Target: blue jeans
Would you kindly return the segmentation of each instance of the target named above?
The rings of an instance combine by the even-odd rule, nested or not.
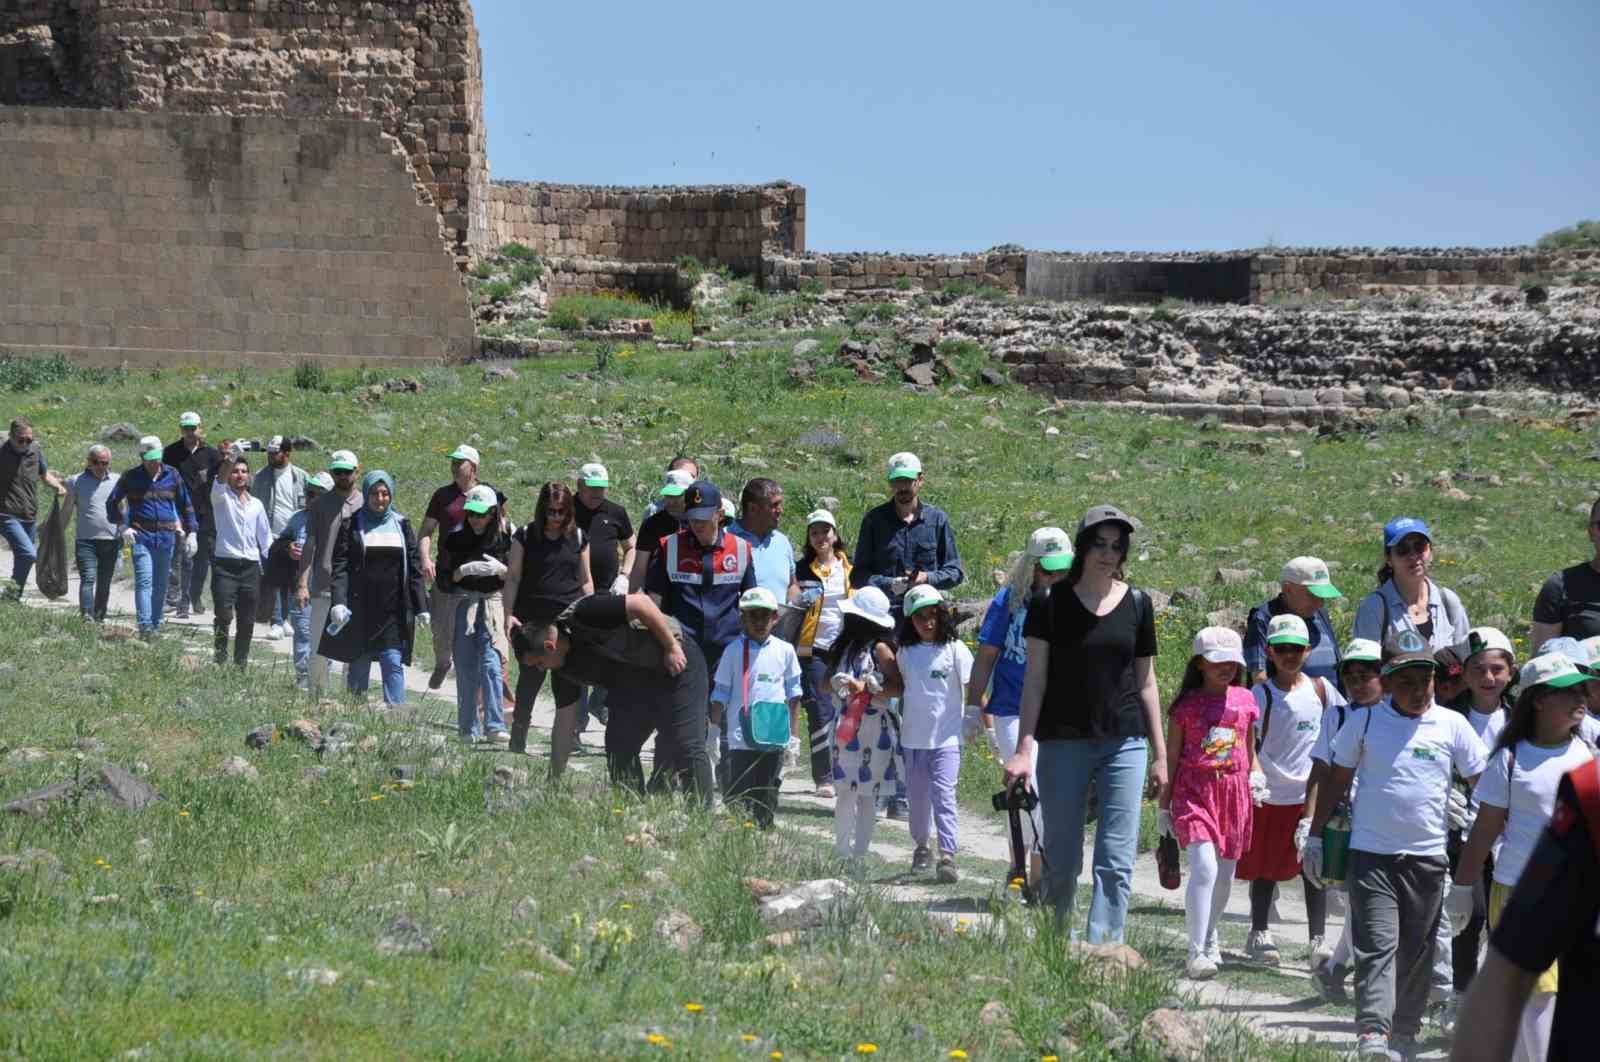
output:
[[[6,540],[13,554],[13,569],[12,578],[19,590],[25,588],[28,576],[36,560],[36,524],[32,521],[24,521],[12,516],[0,516],[0,536]]]
[[[105,618],[119,548],[121,544],[120,538],[106,539],[75,539],[75,557],[80,579],[79,597],[80,611],[83,616],[97,620]]]
[[[166,591],[173,561],[175,539],[173,535],[157,536],[138,533],[131,548],[134,570],[136,614],[140,631],[152,631],[160,628],[166,601]],[[154,545],[152,540],[159,541],[161,537],[165,537],[165,545]]]
[[[802,661],[802,692],[809,733],[811,773],[814,785],[833,784],[832,744],[835,712],[831,691],[827,682],[828,667],[825,650],[816,652]]]
[[[311,607],[309,603],[303,609],[294,603],[294,597],[291,593],[288,617],[293,631],[292,653],[298,685],[306,686],[309,682],[309,664],[312,646],[311,631]]]
[[[1093,890],[1087,924],[1088,943],[1119,942],[1123,940],[1140,824],[1140,809],[1147,768],[1148,746],[1144,738],[1110,738],[1093,740],[1048,740],[1040,743],[1036,781],[1044,823],[1044,895],[1053,903],[1057,919],[1070,924],[1077,880],[1081,865],[1088,788],[1092,774],[1099,805],[1093,860]]]
[[[170,604],[203,608],[202,596],[214,549],[216,536],[214,530],[198,530],[198,547],[195,556],[191,558],[185,553],[178,558],[179,592],[174,596],[178,601],[169,601]]]
[[[371,666],[376,660],[380,669],[384,703],[392,705],[405,703],[404,667],[401,650],[396,647],[362,655],[349,665],[346,678],[347,689],[352,693],[364,694],[370,685]]]
[[[490,734],[506,731],[503,710],[502,660],[495,647],[483,604],[462,599],[455,605],[453,649],[453,665],[456,672],[456,691],[458,711],[458,732],[464,740],[483,736],[478,724],[478,707],[481,696],[487,728]]]

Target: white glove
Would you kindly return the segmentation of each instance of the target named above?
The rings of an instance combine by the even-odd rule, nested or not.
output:
[[[880,672],[875,670],[864,676],[863,681],[866,691],[871,694],[877,695],[883,693],[883,678]]]
[[[346,605],[335,605],[330,609],[326,628],[328,633],[336,635],[351,619],[351,611]]]
[[[849,697],[851,691],[850,686],[851,678],[843,672],[835,672],[831,678],[830,687],[836,700],[843,701]]]
[[[415,621],[418,626],[428,627],[431,623],[431,614],[426,611],[416,613]]]
[[[505,575],[507,570],[506,565],[494,558],[485,558],[475,561],[468,562],[459,566],[456,570],[457,575],[468,577],[500,577]]]
[[[1303,853],[1309,837],[1310,823],[1310,817],[1300,819],[1293,836],[1294,845],[1298,855]]]
[[[974,706],[969,706],[964,713],[962,724],[962,736],[963,742],[971,741],[980,735],[985,729],[983,723],[981,710]]]
[[[1156,819],[1156,826],[1159,835],[1163,837],[1175,837],[1172,815],[1169,809],[1158,809]]]
[[[1452,884],[1445,900],[1444,907],[1451,926],[1452,936],[1460,934],[1472,919],[1474,907],[1474,887],[1470,885]]]
[[[627,575],[623,574],[619,574],[610,586],[610,593],[620,596],[625,595],[629,592],[629,579]]]
[[[191,558],[195,557],[198,551],[198,538],[196,533],[191,532],[184,537],[184,553],[187,558]]]
[[[121,538],[124,543],[130,546],[135,543],[136,533],[132,527],[127,527],[121,533]]]
[[[1270,795],[1270,789],[1264,774],[1259,771],[1252,771],[1249,780],[1252,802],[1257,807],[1262,806]]]
[[[1317,888],[1323,887],[1323,842],[1321,837],[1307,837],[1301,855],[1302,873],[1308,883]]]
[[[898,597],[904,595],[910,586],[910,579],[905,577],[892,579],[890,584],[891,596]]]
[[[1449,788],[1449,796],[1447,809],[1449,828],[1455,831],[1467,830],[1471,822],[1468,797],[1460,789],[1453,785]]]

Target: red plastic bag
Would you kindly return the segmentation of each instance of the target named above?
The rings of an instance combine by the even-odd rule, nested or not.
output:
[[[846,746],[856,738],[865,711],[871,699],[871,694],[863,691],[850,697],[839,720],[836,733],[838,743],[841,747]]]

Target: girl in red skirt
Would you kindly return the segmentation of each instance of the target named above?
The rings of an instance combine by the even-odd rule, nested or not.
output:
[[[1244,667],[1241,636],[1229,629],[1209,626],[1195,636],[1192,656],[1171,707],[1167,748],[1174,770],[1158,797],[1158,829],[1163,836],[1173,836],[1188,854],[1189,879],[1185,896],[1185,917],[1189,941],[1188,976],[1199,980],[1215,976],[1221,959],[1216,930],[1231,889],[1236,864],[1251,834],[1252,808],[1248,781],[1252,762],[1250,736],[1257,711],[1254,700],[1241,684]]]
[[[1251,959],[1276,966],[1281,955],[1267,926],[1276,884],[1302,876],[1298,852],[1309,829],[1309,814],[1305,807],[1306,787],[1311,768],[1311,756],[1326,708],[1345,702],[1336,687],[1301,673],[1310,638],[1305,622],[1298,616],[1287,612],[1271,619],[1267,634],[1267,680],[1255,688],[1254,695],[1260,714],[1257,724],[1256,769],[1249,782],[1256,807],[1250,843],[1236,870],[1237,879],[1250,882],[1252,929],[1247,943]],[[1325,891],[1305,882],[1305,901],[1312,954],[1322,954],[1326,917]]]

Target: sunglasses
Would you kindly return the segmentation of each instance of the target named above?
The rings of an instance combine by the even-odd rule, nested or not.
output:
[[[1391,547],[1391,551],[1394,555],[1404,557],[1421,554],[1429,550],[1430,544],[1425,540],[1419,544],[1411,544],[1403,541]]]
[[[1096,549],[1113,552],[1119,554],[1125,554],[1128,550],[1128,543],[1120,540],[1108,541],[1096,540],[1088,544],[1088,549]]]
[[[1280,643],[1268,646],[1270,650],[1278,654],[1297,655],[1306,653],[1309,647],[1291,643]]]
[[[552,508],[547,510],[546,515],[546,519],[565,519],[572,510],[565,508]]]
[[[355,475],[354,470],[347,470],[341,469],[339,470],[332,470],[331,474],[335,477],[346,476],[346,477]]]

